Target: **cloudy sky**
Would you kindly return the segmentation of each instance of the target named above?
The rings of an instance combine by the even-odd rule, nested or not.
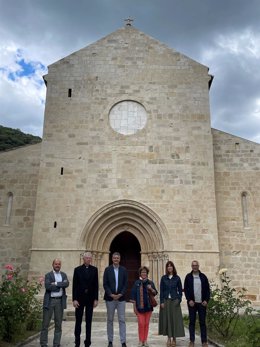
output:
[[[136,28],[157,39],[180,52],[209,67],[209,71],[214,77],[210,92],[212,127],[256,142],[260,143],[260,0],[87,0],[0,0],[0,124],[6,126],[20,129],[24,132],[42,136],[43,116],[46,90],[41,76],[47,73],[47,66],[58,60],[122,27],[126,17],[132,17]]]

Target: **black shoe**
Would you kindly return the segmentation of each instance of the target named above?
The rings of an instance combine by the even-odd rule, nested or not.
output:
[[[113,347],[113,343],[111,342],[109,342],[108,347]]]
[[[127,347],[126,344],[127,343],[122,343],[122,347]]]

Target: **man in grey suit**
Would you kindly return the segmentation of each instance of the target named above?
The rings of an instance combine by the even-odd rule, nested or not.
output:
[[[66,288],[70,285],[66,274],[60,271],[61,267],[61,259],[54,259],[52,264],[53,270],[45,275],[45,289],[46,289],[43,302],[43,313],[42,328],[40,336],[40,345],[43,347],[48,347],[48,330],[53,312],[54,314],[54,321],[55,325],[53,343],[53,347],[60,347],[60,343],[62,332],[62,324],[63,312],[66,307],[66,303],[67,299],[65,287]]]
[[[103,286],[105,291],[104,298],[106,302],[107,312],[107,325],[108,347],[113,347],[113,334],[114,336],[113,323],[115,310],[117,309],[119,325],[120,340],[122,345],[122,347],[126,347],[126,335],[125,312],[125,305],[126,307],[125,295],[127,288],[127,284],[128,278],[126,269],[124,267],[119,265],[121,258],[119,252],[114,252],[112,256],[112,265],[108,266],[105,270],[103,278]]]

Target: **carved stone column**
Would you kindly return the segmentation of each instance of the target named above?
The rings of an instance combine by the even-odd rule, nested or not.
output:
[[[163,252],[150,252],[152,253],[148,253],[149,265],[150,272],[150,276],[153,280],[157,289],[159,290],[160,282],[160,280],[162,276],[165,272],[165,265],[168,260],[168,254],[166,254]]]

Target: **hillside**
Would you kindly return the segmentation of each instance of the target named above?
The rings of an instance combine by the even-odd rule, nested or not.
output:
[[[6,127],[0,125],[0,151],[3,151],[22,146],[30,144],[34,144],[43,141],[40,137],[29,134],[24,133],[18,129],[14,129]]]

